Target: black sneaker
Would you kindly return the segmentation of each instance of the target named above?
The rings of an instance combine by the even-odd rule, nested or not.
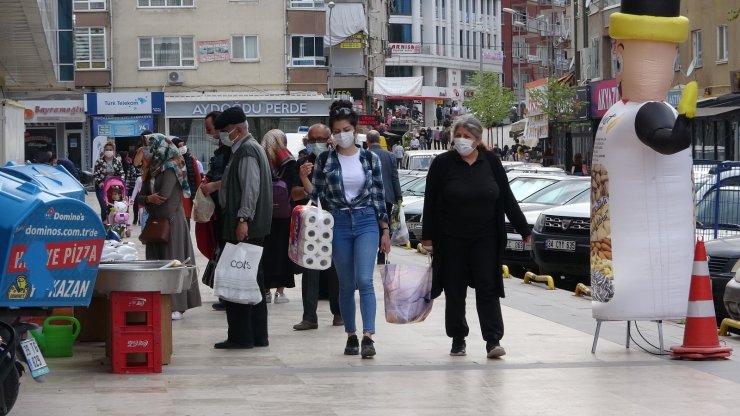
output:
[[[362,358],[370,358],[376,355],[376,351],[374,347],[374,342],[371,338],[367,336],[363,336],[361,347],[362,345],[361,354]]]
[[[466,354],[466,345],[465,338],[453,338],[451,352],[450,350],[450,355],[453,356],[465,356]]]
[[[490,358],[499,358],[507,353],[504,348],[500,346],[499,341],[489,341],[486,343],[487,357]]]
[[[344,352],[345,355],[358,355],[359,353],[359,343],[358,339],[356,335],[352,335],[348,337]]]

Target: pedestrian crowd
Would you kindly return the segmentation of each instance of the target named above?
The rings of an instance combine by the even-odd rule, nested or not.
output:
[[[316,330],[319,326],[317,308],[323,280],[328,288],[332,325],[345,328],[344,354],[375,357],[376,300],[373,276],[377,264],[386,264],[390,250],[390,214],[401,206],[402,196],[397,169],[405,149],[397,142],[389,152],[380,146],[382,131],[370,130],[366,135],[366,148],[358,144],[358,116],[349,101],[334,101],[328,114],[328,125],[315,124],[306,132],[304,156],[294,155],[288,150],[285,132],[273,128],[261,137],[253,137],[246,116],[240,106],[210,113],[203,119],[208,140],[218,145],[204,173],[200,162],[189,153],[187,141],[145,131],[134,157],[117,157],[114,142],[107,142],[95,166],[95,188],[101,207],[101,219],[106,220],[105,182],[114,176],[123,180],[127,197],[142,210],[133,223],[167,222],[168,239],[145,241],[148,260],[177,260],[194,265],[194,246],[210,260],[200,278],[195,271],[190,275],[190,288],[173,297],[172,320],[183,319],[187,310],[200,306],[199,280],[213,288],[215,269],[227,244],[249,243],[263,248],[256,279],[263,300],[253,305],[220,298],[212,307],[226,312],[227,338],[214,344],[215,349],[246,349],[269,346],[267,303],[289,303],[289,289],[295,287],[295,275],[301,274],[303,313],[294,331]],[[510,188],[499,156],[482,145],[482,126],[475,118],[465,115],[441,126],[414,129],[410,149],[452,149],[434,158],[427,175],[422,243],[432,256],[432,297],[446,293],[445,321],[447,334],[452,340],[451,355],[465,355],[465,338],[470,335],[465,316],[465,300],[468,287],[475,287],[476,307],[489,358],[501,357],[505,352],[500,343],[504,333],[499,298],[504,296],[501,268],[502,256],[506,243],[505,215],[526,241],[531,233]],[[333,215],[332,266],[324,271],[300,267],[288,258],[291,209],[311,203],[319,205]],[[190,237],[193,203],[198,192],[210,197],[216,207],[209,221],[195,223],[195,245]],[[359,292],[359,309],[355,293]]]

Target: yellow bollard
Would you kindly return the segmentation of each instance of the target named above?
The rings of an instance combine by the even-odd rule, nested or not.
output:
[[[405,246],[406,249],[408,250],[412,249],[411,248],[410,242],[407,242]]]
[[[740,329],[740,321],[731,319],[732,318],[724,318],[721,323],[719,331],[719,335],[722,336],[727,336],[728,334],[728,328],[733,327],[731,328]]]
[[[591,288],[588,286],[582,283],[578,283],[576,287],[574,292],[574,296],[578,297],[581,296],[586,296],[590,297],[591,295]]]
[[[526,272],[524,276],[523,283],[526,284],[530,284],[531,281],[542,282],[546,283],[548,290],[555,290],[554,282],[553,278],[548,275],[536,275],[531,272]]]
[[[508,266],[506,265],[502,265],[502,270],[503,278],[505,278],[507,279],[511,277]]]

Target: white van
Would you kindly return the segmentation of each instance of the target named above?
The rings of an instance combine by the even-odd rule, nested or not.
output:
[[[401,165],[401,169],[412,170],[428,170],[434,157],[439,154],[443,153],[447,150],[409,150],[404,153]]]

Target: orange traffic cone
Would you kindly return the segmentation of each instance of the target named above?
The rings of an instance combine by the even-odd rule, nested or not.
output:
[[[681,347],[676,346],[671,348],[673,358],[704,359],[725,358],[731,355],[732,348],[720,346],[717,331],[713,300],[705,247],[703,241],[698,241],[696,245],[691,284],[690,287],[688,309],[683,343]]]

